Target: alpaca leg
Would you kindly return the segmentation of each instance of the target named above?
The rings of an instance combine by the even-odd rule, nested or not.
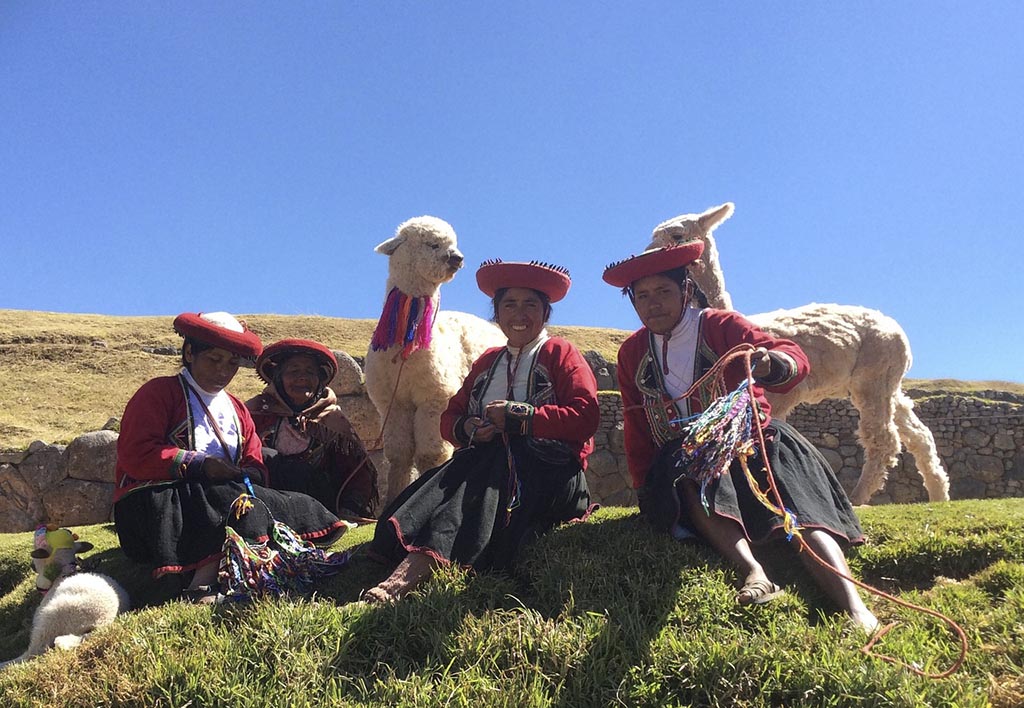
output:
[[[895,420],[905,447],[914,457],[917,468],[922,477],[930,501],[949,501],[949,482],[947,474],[938,456],[934,438],[931,431],[923,424],[913,411],[913,401],[900,390],[895,401]]]
[[[418,407],[415,416],[415,462],[417,470],[420,474],[445,462],[451,457],[452,447],[441,437],[439,421],[443,411],[441,406],[427,406]]]
[[[853,391],[851,398],[853,405],[858,409],[859,417],[857,435],[864,451],[864,462],[859,480],[850,496],[851,502],[855,505],[867,504],[873,494],[883,488],[887,478],[888,470],[897,463],[900,450],[900,441],[894,419],[894,396],[893,391],[880,386],[881,381],[874,381],[874,387],[867,391]],[[871,387],[872,381],[867,384]]]
[[[412,473],[414,452],[414,410],[409,407],[395,405],[392,409],[383,437],[384,453],[388,469],[386,489],[380,491],[385,506],[413,481]]]

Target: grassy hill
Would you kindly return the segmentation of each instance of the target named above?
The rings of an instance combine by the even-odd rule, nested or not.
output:
[[[180,348],[182,339],[172,331],[173,316],[122,317],[0,310],[0,449],[22,449],[37,438],[52,443],[66,443],[83,432],[100,429],[110,417],[120,416],[128,400],[140,385],[151,378],[176,372],[180,366],[179,356],[151,353],[155,349]],[[376,321],[313,316],[243,315],[247,323],[267,344],[286,337],[310,338],[359,357],[365,354]],[[567,337],[583,350],[594,349],[613,361],[619,345],[629,333],[625,331],[578,327],[551,327],[552,332]],[[242,369],[229,389],[244,400],[262,390],[262,384],[251,369]]]
[[[788,593],[769,606],[744,608],[734,605],[735,575],[706,549],[653,534],[632,509],[603,509],[587,524],[561,528],[529,550],[513,576],[444,571],[396,607],[370,607],[352,601],[388,573],[361,552],[373,529],[350,531],[337,546],[354,549],[352,563],[309,598],[287,598],[211,608],[180,603],[173,582],[150,582],[147,571],[125,559],[109,524],[75,529],[97,547],[91,558],[128,589],[137,607],[71,654],[58,653],[0,672],[0,706],[184,705],[323,706],[327,705],[606,706],[1021,706],[1024,699],[1024,537],[1020,532],[1024,499],[877,506],[859,511],[870,542],[850,554],[855,575],[899,598],[945,613],[964,627],[971,645],[965,665],[952,677],[935,682],[859,652],[865,640],[834,612],[784,544],[766,551],[764,560]],[[176,370],[178,357],[144,351],[181,345],[168,317],[113,317],[0,310],[0,448],[22,448],[35,438],[64,443],[120,414],[129,396],[144,380]],[[29,621],[38,601],[29,560],[31,534],[0,534],[0,660],[16,656],[27,646]],[[934,619],[874,597],[869,603],[883,621],[900,622],[877,649],[935,673],[957,659],[956,637]],[[245,319],[268,342],[288,335],[314,338],[357,355],[365,351],[374,323],[370,321],[252,314]],[[556,326],[557,332],[611,360],[626,331]],[[1024,390],[1019,384],[912,381],[912,387],[925,390]],[[242,371],[231,388],[244,398],[261,388],[252,372]]]
[[[367,705],[538,706],[946,706],[1007,708],[1024,704],[1024,538],[1019,532],[1024,499],[865,508],[861,515],[871,543],[852,552],[854,574],[901,598],[949,615],[965,629],[971,646],[964,666],[950,678],[934,681],[860,653],[865,638],[831,610],[784,543],[764,555],[788,593],[770,605],[742,608],[733,603],[735,575],[703,546],[681,544],[651,532],[632,509],[603,509],[589,523],[558,529],[527,552],[515,575],[467,574],[457,569],[445,570],[396,606],[368,606],[351,601],[387,573],[358,549],[372,531],[366,526],[344,536],[339,546],[356,547],[352,562],[310,598],[279,599],[210,608],[170,599],[173,587],[150,583],[145,572],[122,557],[110,526],[78,529],[97,546],[100,569],[121,580],[139,606],[70,654],[55,652],[0,672],[0,706],[184,705],[319,706]],[[31,534],[0,535],[0,659],[15,656],[27,645],[26,623],[38,600],[28,562]],[[869,603],[882,620],[899,622],[876,650],[936,673],[956,660],[958,645],[951,631],[933,619],[874,597]]]
[[[121,317],[8,310],[0,311],[0,449],[22,449],[37,438],[52,443],[66,443],[83,432],[101,428],[110,417],[120,416],[129,398],[140,385],[152,377],[176,372],[180,364],[178,357],[146,350],[180,348],[181,339],[171,329],[173,316]],[[286,337],[312,338],[357,357],[365,354],[375,321],[314,316],[244,315],[246,322],[267,343]],[[629,333],[622,330],[553,325],[551,331],[572,341],[583,351],[594,350],[614,362],[618,347]],[[907,386],[919,389],[967,392],[981,388],[1024,392],[1024,385],[1004,382],[968,382],[908,380]],[[263,386],[252,370],[242,370],[231,385],[232,392],[244,399],[259,392]]]

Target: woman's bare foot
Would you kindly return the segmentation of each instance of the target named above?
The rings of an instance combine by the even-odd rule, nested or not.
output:
[[[433,558],[423,553],[410,553],[396,568],[390,576],[376,586],[367,590],[363,595],[363,599],[372,603],[388,603],[397,601],[417,586],[431,574],[437,563]]]
[[[863,611],[851,612],[849,613],[852,623],[870,635],[874,633],[879,629],[881,625],[878,619],[869,610],[865,609]]]

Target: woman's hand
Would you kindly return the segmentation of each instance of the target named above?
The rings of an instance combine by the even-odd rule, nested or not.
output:
[[[223,459],[218,457],[206,457],[203,462],[202,469],[204,476],[211,481],[227,481],[240,479],[243,474],[241,470]]]
[[[496,400],[486,405],[484,412],[484,417],[500,431],[504,431],[506,422],[506,409],[507,401],[503,400]]]
[[[751,372],[755,379],[762,379],[768,377],[771,371],[771,360],[765,347],[758,347],[752,352],[750,360],[751,368]]]
[[[488,442],[493,439],[498,432],[494,425],[478,417],[472,417],[467,419],[464,425],[464,432],[469,439],[475,442]]]

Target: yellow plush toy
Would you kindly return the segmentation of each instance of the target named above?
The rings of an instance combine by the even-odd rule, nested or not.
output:
[[[77,540],[78,536],[66,528],[60,528],[53,524],[38,526],[34,536],[34,549],[31,553],[34,567],[37,573],[36,586],[40,593],[46,593],[57,579],[75,572],[78,567],[77,554],[89,551],[93,548],[93,544]]]

